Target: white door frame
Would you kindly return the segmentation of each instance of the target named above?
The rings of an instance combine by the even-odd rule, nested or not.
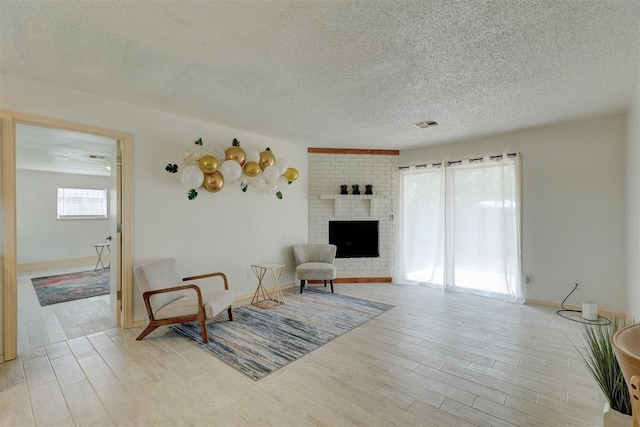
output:
[[[121,168],[121,203],[120,209],[121,215],[122,244],[118,262],[121,267],[117,288],[120,292],[122,317],[116,319],[116,324],[125,328],[132,328],[132,296],[133,222],[133,135],[123,132],[33,115],[26,113],[4,110],[0,110],[0,119],[2,138],[0,151],[2,180],[1,192],[2,202],[2,244],[3,252],[2,261],[2,306],[3,350],[0,354],[0,361],[16,359],[17,353],[17,272],[16,177],[16,125],[23,124],[69,130],[108,137],[121,142],[122,149]]]

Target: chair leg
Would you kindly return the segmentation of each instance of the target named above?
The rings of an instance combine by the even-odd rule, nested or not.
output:
[[[229,321],[233,321],[233,318],[232,307],[230,306],[227,311],[228,311],[228,313]]]
[[[207,343],[209,342],[208,337],[208,333],[207,329],[206,320],[203,320],[199,323],[201,323],[201,330],[203,343]]]
[[[303,293],[303,289],[305,285],[305,280],[301,280],[300,288],[300,292],[301,294]]]
[[[324,285],[325,289],[327,286],[327,282],[328,281],[324,280]]]
[[[331,293],[334,293],[333,282],[333,280],[330,280],[331,289]]]
[[[146,327],[136,339],[137,340],[141,340],[157,328],[159,326],[157,326],[152,323]]]

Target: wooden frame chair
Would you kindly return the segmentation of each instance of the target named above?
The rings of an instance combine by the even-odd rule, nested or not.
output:
[[[135,340],[141,340],[154,330],[160,326],[191,321],[196,321],[200,322],[203,343],[208,343],[208,334],[206,321],[213,318],[226,309],[230,320],[233,321],[232,304],[236,296],[229,289],[227,277],[223,272],[217,272],[181,278],[174,258],[167,258],[137,266],[134,270],[136,281],[142,293],[149,320],[149,324]],[[203,287],[193,284],[179,285],[180,283],[214,277],[222,278],[225,290],[213,289],[209,286]]]

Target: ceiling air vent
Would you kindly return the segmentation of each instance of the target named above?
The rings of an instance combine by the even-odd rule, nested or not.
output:
[[[422,122],[415,123],[414,126],[420,129],[425,129],[430,127],[434,127],[439,125],[437,122],[433,121],[420,121]]]
[[[105,160],[107,156],[101,155],[90,154],[89,156],[88,154],[88,158],[98,160]]]

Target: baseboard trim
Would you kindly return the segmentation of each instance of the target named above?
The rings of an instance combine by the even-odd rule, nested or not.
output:
[[[17,264],[17,272],[34,271],[49,269],[62,268],[81,266],[89,264],[96,264],[98,257],[96,256],[70,259],[51,261]],[[101,258],[106,265],[109,261],[109,257],[105,254]]]
[[[332,281],[335,283],[392,283],[392,277],[354,277],[352,278],[337,278]],[[324,282],[321,280],[309,280],[308,283],[315,284],[320,284]]]
[[[538,305],[560,309],[562,308],[561,304],[546,301],[542,300],[530,299],[526,299],[524,304]],[[620,319],[626,325],[626,314],[622,313],[598,310],[598,314],[610,318],[614,317]],[[571,310],[580,310],[583,308],[581,306],[565,305],[564,308]]]
[[[131,325],[131,328],[139,328],[144,327],[146,326],[148,322],[145,320],[136,320],[138,321],[133,321]]]

